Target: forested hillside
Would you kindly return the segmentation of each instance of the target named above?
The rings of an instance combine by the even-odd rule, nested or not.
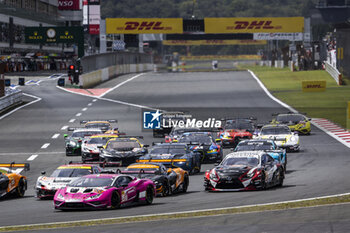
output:
[[[300,16],[307,16],[309,9],[314,7],[316,0],[102,0],[101,3],[102,6],[101,10],[102,18],[111,17],[119,18],[122,17],[172,17],[191,18],[192,11],[196,18],[213,17],[257,17],[272,16],[277,17]]]

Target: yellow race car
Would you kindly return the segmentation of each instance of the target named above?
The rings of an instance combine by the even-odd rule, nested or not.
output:
[[[106,144],[109,140],[114,138],[118,138],[120,136],[117,134],[108,134],[104,133],[106,134],[100,134],[94,135],[88,138],[82,142],[81,148],[82,160],[83,162],[90,161],[97,161],[99,160],[100,148],[106,145]]]
[[[276,114],[276,118],[271,121],[271,124],[282,124],[287,125],[290,129],[292,131],[305,135],[310,135],[311,133],[311,119],[301,114],[297,113],[287,113],[285,114]]]
[[[0,164],[0,198],[8,194],[14,194],[19,197],[23,197],[27,188],[27,180],[26,176],[21,175],[19,171],[16,169],[22,169],[29,170],[29,164],[27,163],[21,164],[17,164],[13,163],[7,164]]]
[[[165,167],[163,164],[159,163],[149,162],[144,163],[135,163],[128,166],[122,173],[131,174],[135,176],[139,176],[141,178],[146,178],[150,179],[154,182],[156,186],[156,193],[162,196],[167,196],[177,192],[187,192],[188,187],[189,183],[189,173],[182,169],[177,167],[169,168]]]

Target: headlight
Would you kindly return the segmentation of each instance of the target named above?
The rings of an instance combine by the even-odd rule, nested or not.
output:
[[[158,181],[154,181],[154,185],[155,183],[156,185],[160,183]]]
[[[102,194],[103,193],[99,194],[93,195],[85,199],[87,200],[91,200],[99,198]]]
[[[73,147],[74,147],[78,144],[74,141],[70,141],[69,144]]]
[[[38,181],[36,183],[37,188],[38,187],[45,186],[42,182]]]
[[[216,181],[220,180],[219,179],[219,177],[214,168],[210,173],[210,176],[209,176],[211,180]]]
[[[297,138],[293,136],[290,138],[290,141],[294,143],[297,142]]]
[[[59,199],[64,200],[64,196],[60,193],[59,193],[56,198]]]
[[[217,152],[217,149],[213,149],[209,151],[208,152],[208,153],[212,153]]]

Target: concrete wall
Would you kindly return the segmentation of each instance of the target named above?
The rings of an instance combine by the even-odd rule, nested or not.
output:
[[[79,85],[83,88],[89,88],[94,86],[100,83],[115,77],[122,74],[135,73],[141,72],[152,71],[153,69],[153,64],[124,64],[122,65],[116,65],[105,68],[80,75],[80,81]]]

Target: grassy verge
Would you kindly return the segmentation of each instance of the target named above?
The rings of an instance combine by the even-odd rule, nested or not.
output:
[[[292,72],[287,68],[283,69],[255,66],[250,66],[248,67],[240,67],[249,69],[253,71],[271,92],[276,97],[301,112],[307,113],[308,117],[319,118],[326,118],[346,128],[346,118],[347,102],[350,101],[350,86],[338,86],[332,77],[325,71],[321,70]],[[325,92],[302,92],[301,83],[304,80],[326,80],[327,84],[327,88]]]

